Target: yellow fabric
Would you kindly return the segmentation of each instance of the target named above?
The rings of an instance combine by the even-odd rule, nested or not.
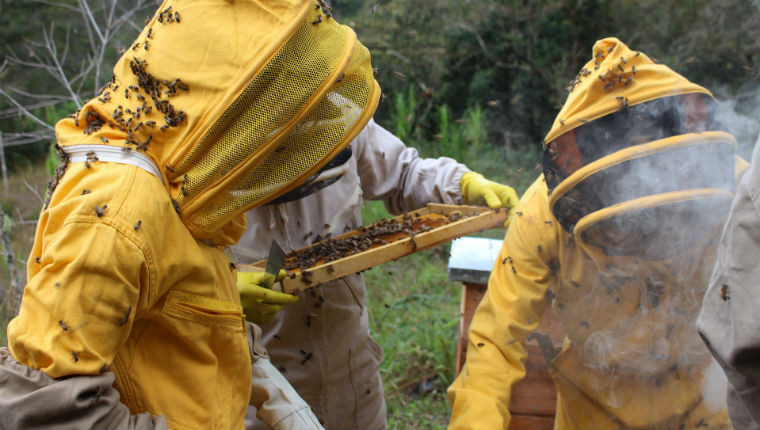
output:
[[[292,189],[326,163],[353,139],[372,116],[381,92],[373,77],[369,53],[357,40],[351,28],[337,24],[323,2],[311,0],[239,1],[214,0],[210,1],[166,0],[114,67],[114,81],[83,107],[76,117],[60,121],[56,128],[59,145],[102,144],[144,151],[163,172],[165,183],[184,223],[196,238],[212,239],[219,244],[235,243],[244,230],[243,213]]]
[[[237,272],[237,286],[243,310],[247,320],[261,326],[269,322],[285,305],[298,302],[298,296],[284,293],[272,290],[273,283],[283,280],[286,274],[285,270],[281,269],[277,276],[263,272]]]
[[[689,81],[665,65],[656,63],[644,53],[632,50],[618,39],[611,37],[596,41],[592,51],[592,59],[585,64],[571,85],[571,90],[567,98],[544,142],[548,143],[565,133],[595,119],[616,111],[627,105],[631,106],[663,97],[692,93],[700,93],[713,96],[708,90]]]
[[[83,163],[71,163],[56,190],[47,209],[42,211],[28,265],[28,279],[19,314],[8,326],[8,345],[16,360],[56,378],[72,375],[96,375],[108,368],[117,375],[114,385],[132,414],[147,412],[164,415],[171,428],[243,428],[243,418],[250,395],[251,362],[234,275],[223,249],[206,245],[191,236],[173,209],[165,189],[155,177],[137,167],[113,163],[93,162],[88,169]]]
[[[466,172],[462,177],[460,182],[462,195],[465,202],[469,204],[482,205],[484,204],[491,208],[513,208],[517,205],[519,200],[515,191],[512,187],[488,180],[480,174],[475,172]],[[506,227],[512,219],[513,211],[509,211],[509,216],[504,225]]]
[[[693,429],[701,419],[712,428],[729,428],[728,418],[723,409],[711,410],[702,397],[703,372],[710,356],[692,325],[701,301],[698,287],[707,281],[714,255],[716,231],[689,255],[681,257],[699,267],[691,278],[677,279],[671,271],[674,261],[651,263],[631,257],[606,257],[594,260],[556,221],[549,210],[546,182],[540,176],[522,198],[490,277],[487,292],[471,323],[467,360],[462,371],[448,391],[452,407],[451,428],[507,428],[510,418],[508,410],[512,386],[524,377],[525,339],[536,327],[544,311],[544,297],[550,289],[554,293],[553,309],[561,321],[568,339],[566,350],[553,361],[550,369],[560,396],[554,428],[652,428],[656,425],[684,424]],[[615,268],[640,267],[630,273]],[[609,337],[609,346],[598,341]],[[642,320],[641,308],[648,309]],[[661,339],[674,339],[659,345]]]

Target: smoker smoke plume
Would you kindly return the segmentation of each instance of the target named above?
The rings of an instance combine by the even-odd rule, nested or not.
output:
[[[578,349],[585,363],[603,374],[610,388],[624,376],[637,375],[644,380],[690,368],[703,368],[711,362],[711,356],[697,333],[695,323],[714,263],[715,250],[722,226],[731,204],[730,195],[688,202],[688,197],[699,195],[697,190],[711,188],[733,191],[735,181],[733,151],[729,145],[712,145],[699,143],[699,132],[724,130],[737,137],[739,155],[748,160],[760,127],[758,120],[737,111],[737,102],[721,100],[714,111],[714,122],[698,129],[677,129],[688,115],[679,104],[651,103],[640,105],[626,121],[639,122],[639,127],[627,128],[624,134],[616,135],[605,130],[590,138],[597,139],[599,145],[617,145],[616,151],[632,144],[644,144],[673,136],[697,132],[689,146],[679,149],[671,148],[612,167],[583,181],[584,195],[593,194],[591,206],[606,208],[646,196],[682,190],[686,203],[622,214],[599,223],[598,232],[590,226],[586,240],[606,251],[591,255],[598,276],[587,289],[588,294],[564,303],[562,321],[581,321],[580,329],[565,325],[567,335]],[[725,408],[725,377],[714,362],[695,383],[710,409]],[[611,389],[609,403],[623,402]],[[615,151],[601,149],[606,155]]]

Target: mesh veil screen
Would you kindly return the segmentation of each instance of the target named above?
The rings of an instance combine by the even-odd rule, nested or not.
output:
[[[175,171],[186,174],[185,192],[177,197],[180,208],[194,199],[208,200],[196,211],[185,215],[192,224],[204,231],[213,231],[241,212],[278,196],[289,186],[330,160],[329,155],[347,144],[346,138],[356,127],[372,101],[375,86],[369,52],[357,42],[347,65],[337,76],[326,96],[314,104],[315,93],[338,67],[347,45],[355,35],[347,28],[337,25],[313,24],[313,17],[307,17],[304,23],[255,78]],[[205,195],[206,191],[224,181],[225,176],[258,152],[266,154],[241,177],[213,194]],[[278,133],[309,103],[312,108],[286,133]]]

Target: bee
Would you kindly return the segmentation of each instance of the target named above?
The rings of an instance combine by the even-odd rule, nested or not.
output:
[[[147,126],[154,127],[156,123],[155,121],[149,120],[151,121],[146,121],[145,124]]]
[[[64,321],[62,320],[57,321],[63,330],[64,331],[68,331],[68,327]]]
[[[724,283],[721,287],[720,292],[720,298],[724,301],[728,301],[730,298],[729,291],[729,287],[725,284]]]
[[[486,345],[482,342],[481,342],[477,343],[477,345],[478,347],[482,347]]]
[[[559,124],[560,122],[561,126],[564,126],[565,124],[563,120],[561,119],[559,119]]]
[[[345,75],[345,73],[341,73],[336,80],[336,82],[340,82],[344,79]]]
[[[706,419],[702,418],[696,423],[695,427],[709,427],[709,424],[704,420]]]
[[[303,365],[311,358],[313,354],[310,352],[308,352],[308,353],[302,350],[300,350],[301,353],[303,357],[303,360],[301,361],[301,365]]]
[[[281,337],[277,335],[273,335],[273,338],[279,340],[283,339]]]
[[[586,124],[590,122],[589,120],[580,118],[579,120],[578,118],[578,121],[584,124]]]
[[[175,173],[175,170],[171,167],[169,165],[165,165],[166,170],[171,173]]]
[[[584,320],[579,323],[579,325],[585,327],[586,329],[590,329],[590,326],[588,322]]]
[[[541,245],[538,245],[537,248],[537,250],[540,254],[543,251]]]
[[[87,189],[83,189],[81,193],[81,195],[83,195],[91,193],[91,190]]]
[[[319,15],[316,17],[318,18],[311,22],[314,25],[318,24],[322,22],[322,17],[323,16]]]
[[[626,64],[627,63],[626,59],[622,56],[621,55],[620,59],[623,64]]]
[[[180,23],[180,16],[179,12],[175,11],[174,16],[175,21],[178,23]]]
[[[130,315],[132,310],[132,306],[130,304],[124,316],[120,321],[118,325],[121,326],[128,322],[129,318]]]
[[[78,354],[74,351],[72,351],[72,356],[73,360],[75,363],[79,361],[79,359]]]
[[[506,257],[502,259],[502,265],[504,265],[506,263],[507,259]]]
[[[506,258],[509,263],[512,264],[513,264],[513,260],[511,256],[507,256]]]
[[[175,211],[179,214],[180,212],[180,208],[178,203],[175,199],[171,199],[171,201]]]
[[[34,258],[37,264],[39,264],[41,260],[40,257],[37,256],[35,257]]]
[[[547,220],[546,219],[545,224],[551,224],[554,223],[550,220]]]
[[[53,285],[57,288],[60,288],[61,287],[61,283],[59,282],[57,282]]]
[[[138,220],[136,224],[135,223],[134,227],[135,232],[136,230],[137,232],[141,225],[141,220]]]
[[[102,142],[107,143],[109,142],[109,139],[105,137],[101,136],[100,139]]]
[[[145,40],[143,44],[143,47],[145,51],[149,50],[149,44],[148,40]]]
[[[124,92],[126,100],[127,99],[129,99],[129,90],[127,87]]]
[[[636,66],[632,66],[632,74],[635,75],[636,73]],[[638,52],[637,55],[638,57]]]
[[[516,268],[513,266],[511,267],[513,274],[517,274]]]
[[[632,77],[628,77],[624,83],[624,86],[628,86],[631,82],[633,78]]]
[[[94,210],[96,214],[98,217],[102,217],[107,207],[107,205],[102,205],[104,206],[100,207],[96,205],[94,208]]]
[[[521,217],[523,214],[524,213],[520,211],[516,211],[515,213],[516,215]]]
[[[150,39],[151,37],[152,39],[152,30],[153,32],[152,28],[148,30],[146,37]]]

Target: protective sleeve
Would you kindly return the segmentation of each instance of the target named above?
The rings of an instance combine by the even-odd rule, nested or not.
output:
[[[272,365],[266,352],[261,343],[261,329],[254,324],[247,321],[246,325],[252,362],[252,370],[251,393],[249,404],[257,409],[257,417],[274,430],[300,429],[307,430],[324,430],[309,406],[300,396],[279,371]]]
[[[142,249],[120,231],[126,228],[120,228],[113,219],[95,220],[74,215],[56,222],[56,213],[44,212],[40,228],[46,229],[42,243],[35,242],[29,262],[28,279],[18,316],[8,325],[8,346],[14,358],[24,365],[41,370],[53,378],[75,375],[99,375],[104,367],[110,366],[119,348],[128,338],[135,317],[144,307],[137,304],[147,296],[149,271]]]
[[[442,157],[434,159],[420,157],[417,150],[406,146],[402,141],[387,130],[371,120],[365,128],[352,143],[352,148],[356,152],[358,172],[364,197],[370,200],[383,200],[388,211],[394,215],[422,207],[429,202],[448,204],[462,204],[460,183],[463,174],[469,171],[467,167],[450,158]]]
[[[733,204],[719,243],[716,262],[697,322],[699,333],[718,362],[723,368],[729,380],[728,395],[728,410],[734,428],[760,428],[760,321],[757,317],[757,311],[760,307],[760,296],[758,288],[760,269],[757,259],[760,254],[760,154],[756,145],[751,165],[741,178]]]
[[[545,294],[555,281],[549,263],[557,254],[556,230],[545,223],[548,215],[548,203],[539,194],[545,187],[541,188],[542,178],[538,179],[526,192],[516,210],[516,216],[509,227],[501,250],[490,276],[487,291],[471,322],[466,360],[462,371],[448,390],[452,411],[449,429],[476,428],[508,428],[511,416],[509,410],[512,387],[525,376],[524,362],[527,356],[524,344],[527,336],[537,328],[545,307]]]
[[[168,429],[164,416],[152,416],[146,413],[131,416],[128,408],[119,401],[120,395],[112,386],[114,379],[114,372],[105,372],[99,375],[76,376],[60,379],[53,379],[43,372],[28,367],[14,360],[8,349],[4,347],[0,349],[0,428],[6,429],[35,428],[126,429]]]

